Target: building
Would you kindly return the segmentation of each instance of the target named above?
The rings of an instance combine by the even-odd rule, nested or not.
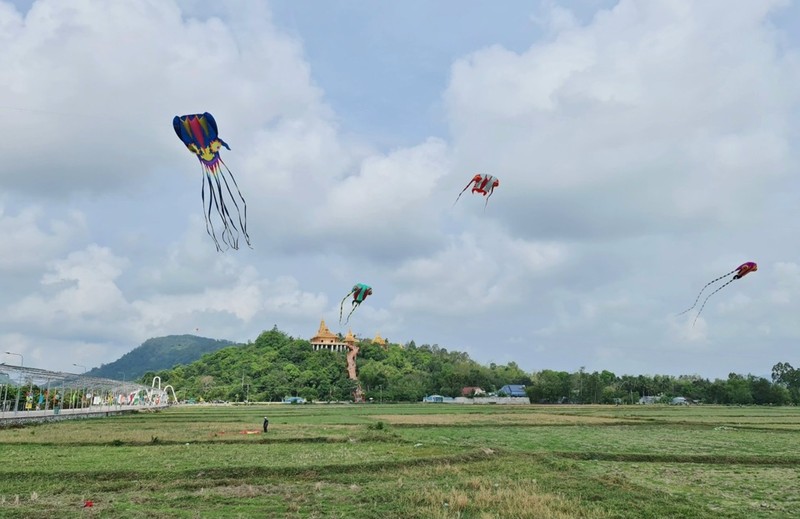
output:
[[[357,341],[349,330],[347,336],[343,341],[339,341],[339,337],[331,332],[326,325],[324,320],[321,320],[318,332],[310,341],[311,346],[314,351],[326,349],[332,351],[343,352],[347,352],[350,348],[349,344],[355,344]]]
[[[322,319],[317,334],[309,341],[314,351],[325,350],[340,352],[345,352],[347,356],[347,370],[349,378],[358,382],[357,372],[357,368],[355,359],[359,351],[359,340],[353,335],[352,330],[348,330],[347,335],[339,341],[339,337],[330,331]],[[359,402],[363,402],[363,397],[360,383],[353,394],[354,401]],[[380,339],[379,334],[375,337]]]
[[[455,398],[439,395],[429,395],[424,397],[422,401],[425,403],[453,403]]]
[[[528,397],[524,385],[509,384],[502,387],[498,392],[498,394],[501,393],[511,397]]]
[[[340,340],[339,336],[330,331],[323,319],[315,336],[309,340],[314,351],[321,350],[327,350],[339,352],[347,352],[357,346],[359,339],[354,336],[351,330],[348,330],[347,334],[344,338]],[[388,341],[382,337],[378,332],[371,342],[381,346],[385,349],[388,347]]]
[[[478,387],[473,387],[469,386],[471,387],[466,387],[462,388],[462,393],[461,391],[463,397],[482,396],[486,394],[486,393],[482,388]]]
[[[348,332],[343,340],[343,342],[350,350],[354,349],[358,349],[357,347],[358,339],[353,335],[351,330],[348,330]]]
[[[388,343],[386,339],[382,338],[380,335],[380,333],[376,333],[375,338],[372,339],[372,343],[378,345],[382,346],[385,350],[388,346]]]

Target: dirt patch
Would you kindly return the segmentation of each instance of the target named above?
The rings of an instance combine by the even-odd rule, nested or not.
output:
[[[623,424],[632,421],[622,419],[603,417],[537,413],[525,414],[519,413],[493,414],[444,414],[440,415],[422,414],[396,415],[377,415],[373,418],[394,425],[421,425],[425,426],[436,425],[571,425]]]

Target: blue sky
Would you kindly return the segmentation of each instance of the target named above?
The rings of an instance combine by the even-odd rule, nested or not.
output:
[[[448,83],[450,65],[458,58],[478,48],[497,45],[516,51],[522,51],[543,34],[541,25],[536,21],[537,8],[533,8],[531,2],[512,0],[499,6],[486,2],[440,1],[378,2],[345,0],[340,2],[274,2],[270,4],[276,24],[303,42],[306,57],[311,67],[313,79],[322,86],[330,103],[334,106],[347,131],[367,135],[386,148],[412,144],[431,135],[446,136],[448,129],[441,97]],[[588,20],[597,8],[614,4],[608,1],[563,2],[579,18]]]
[[[525,370],[553,369],[726,376],[728,372],[767,374],[778,361],[798,364],[800,282],[797,153],[800,60],[796,30],[800,20],[798,2],[587,1],[583,2],[261,2],[40,0],[0,2],[0,37],[4,38],[0,144],[7,166],[0,174],[0,280],[0,339],[34,366],[57,369],[111,362],[149,337],[186,332],[247,342],[275,324],[294,336],[311,337],[323,317],[335,331],[431,344],[467,352],[481,363],[517,361]],[[171,131],[172,116],[207,111],[214,114],[230,150],[222,153],[246,196],[253,248],[217,253],[203,226],[199,166]],[[693,327],[693,313],[678,317],[706,282],[747,261],[758,261],[759,270],[714,295]],[[347,326],[338,324],[339,301],[357,281],[375,289]],[[484,198],[466,193],[454,208],[455,197],[477,171],[502,180],[484,212]]]

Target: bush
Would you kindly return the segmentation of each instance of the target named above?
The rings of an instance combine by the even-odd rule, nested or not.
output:
[[[385,423],[382,421],[377,421],[379,422],[372,423],[367,426],[369,430],[384,430],[387,428]]]

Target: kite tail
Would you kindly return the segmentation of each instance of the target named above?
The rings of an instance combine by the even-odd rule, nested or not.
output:
[[[203,205],[207,233],[211,236],[214,241],[217,252],[224,250],[220,247],[211,219],[211,212],[212,204],[216,205],[215,193],[213,187],[210,172],[203,166],[201,166],[203,172],[201,196]],[[206,182],[208,182],[209,190],[209,201],[207,211],[205,207],[205,190]]]
[[[495,188],[492,188],[487,196],[485,202],[484,211],[485,213],[486,207],[487,207],[489,198],[492,196],[494,189]]]
[[[217,212],[222,222],[223,228],[221,234],[222,241],[230,248],[237,249],[237,245],[235,237],[232,232],[229,225],[228,220],[225,216],[227,210],[224,203],[224,199],[222,195],[221,186],[218,179],[214,173],[213,175],[216,186],[212,184],[211,189],[214,194],[214,201]],[[211,183],[211,179],[209,179],[209,183]]]
[[[734,281],[734,279],[731,279],[724,284],[718,288],[713,292],[707,296],[702,305],[693,323],[693,328],[696,323],[697,320],[702,312],[705,305],[709,298],[713,295],[718,292],[723,288]]]
[[[226,177],[222,175],[223,180],[233,202],[238,214],[239,226],[244,236],[248,246],[252,248],[246,226],[247,222],[247,207],[246,202],[240,190],[233,174],[220,157],[220,162],[228,173],[237,191],[238,195],[243,207],[244,218],[242,218],[242,214],[229,185]]]
[[[352,291],[346,295],[343,299],[340,305],[340,317],[339,322],[341,326],[341,322],[343,310],[343,305],[344,303],[347,299],[349,297],[355,292],[353,291]],[[348,318],[349,320],[349,315]]]
[[[712,284],[738,271],[735,270],[728,273],[713,280],[705,285],[700,292],[697,297],[693,305],[689,308],[676,315],[680,316],[688,312],[693,309],[696,305],[705,289]]]
[[[235,224],[225,203],[225,199],[220,180],[221,173],[214,176],[216,184],[219,203],[218,212],[223,222],[224,228],[223,227],[222,237],[223,241],[235,250],[238,250],[238,243],[239,231]]]
[[[348,324],[350,316],[352,315],[355,310],[359,305],[360,304],[354,304],[350,312],[349,313],[345,322],[345,325]]]
[[[474,180],[471,180],[467,185],[461,192],[458,196],[456,200],[453,205],[453,208],[457,202],[460,198],[461,195],[473,184]]]

